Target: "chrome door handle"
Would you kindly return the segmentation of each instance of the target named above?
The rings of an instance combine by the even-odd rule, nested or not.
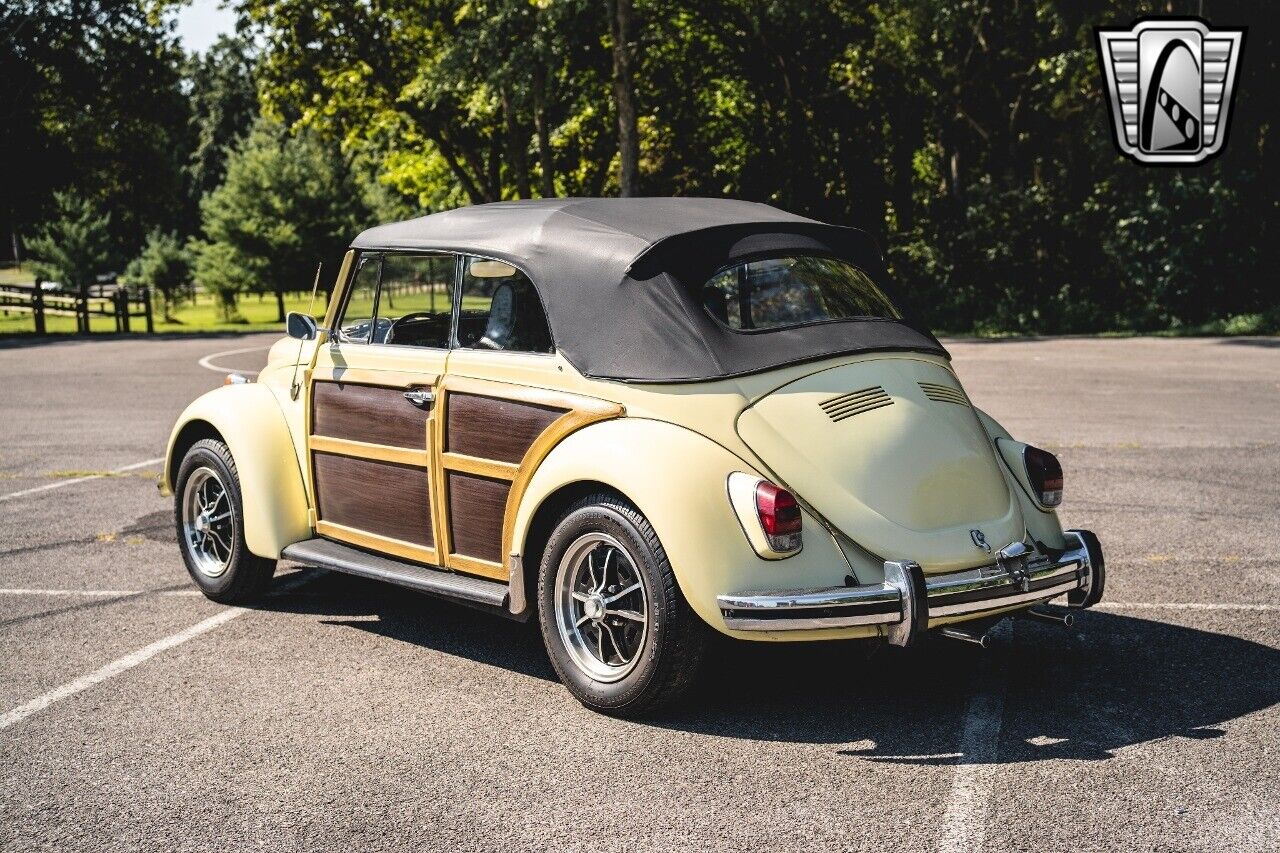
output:
[[[435,399],[433,391],[426,389],[417,389],[404,392],[403,397],[414,405],[420,407],[429,405],[433,403]]]

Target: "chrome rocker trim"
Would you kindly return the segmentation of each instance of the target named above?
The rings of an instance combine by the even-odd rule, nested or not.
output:
[[[1000,550],[995,563],[974,569],[926,578],[915,563],[907,561],[886,561],[884,583],[811,589],[747,592],[716,597],[727,628],[741,631],[788,631],[872,625],[883,625],[890,644],[908,646],[928,627],[928,620],[961,616],[979,616],[985,612],[1025,604],[1029,606],[1070,592],[1089,589],[1094,578],[1089,553],[1079,534],[1066,533],[1068,550],[1050,555],[1040,554],[1019,542]]]

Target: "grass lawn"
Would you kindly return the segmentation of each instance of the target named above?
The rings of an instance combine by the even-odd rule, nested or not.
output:
[[[28,264],[20,270],[12,266],[4,266],[0,267],[0,285],[23,284],[33,283],[35,277],[33,268]]]
[[[199,293],[195,302],[183,302],[174,312],[173,322],[166,322],[158,305],[154,313],[154,325],[156,333],[192,333],[278,331],[283,334],[283,325],[277,319],[277,305],[274,295],[263,296],[247,295],[240,298],[238,307],[241,323],[223,321],[218,304],[207,294]],[[34,319],[30,313],[0,311],[0,335],[29,334],[34,331]],[[75,318],[71,316],[58,316],[46,314],[46,331],[50,334],[75,334]],[[310,294],[285,294],[285,311],[307,312]],[[115,320],[110,317],[91,317],[91,328],[94,333],[115,333]],[[396,314],[428,307],[403,298],[396,301]],[[469,297],[463,301],[466,309],[487,309],[488,300]],[[132,317],[130,323],[133,332],[145,330],[145,320],[141,317]],[[326,307],[325,295],[321,293],[317,297],[314,313],[322,315]]]
[[[218,305],[208,296],[200,293],[194,303],[185,302],[175,310],[173,322],[166,322],[158,305],[154,312],[155,331],[163,333],[198,332],[235,332],[277,330],[283,331],[282,324],[277,321],[277,308],[274,295],[260,299],[256,296],[242,297],[239,302],[239,313],[243,321],[229,323],[223,320]],[[34,331],[34,319],[30,313],[5,313],[0,310],[0,335],[30,333]],[[46,331],[51,334],[73,334],[75,330],[75,317],[46,315]],[[308,295],[286,295],[285,304],[286,311],[306,311],[310,299]],[[91,317],[91,327],[94,332],[114,333],[116,326],[112,317]],[[137,315],[130,320],[132,331],[145,330],[145,319]],[[316,300],[320,303],[317,313],[322,310],[324,297],[320,295]]]

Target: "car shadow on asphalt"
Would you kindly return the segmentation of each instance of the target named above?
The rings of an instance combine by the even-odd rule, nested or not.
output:
[[[858,642],[781,644],[714,641],[697,688],[679,707],[638,724],[722,738],[830,745],[841,755],[870,761],[908,764],[1015,763],[1053,759],[1106,760],[1123,748],[1174,737],[1204,740],[1225,735],[1224,724],[1280,702],[1280,650],[1236,636],[1110,612],[1092,611],[1079,614],[1074,629],[1018,620],[1005,621],[987,651],[950,640],[931,640],[918,649],[900,650]],[[269,598],[263,608],[319,616],[323,624],[366,632],[545,680],[556,680],[536,628],[374,582],[329,573],[309,583],[304,594]],[[965,716],[974,697],[999,710],[999,744],[980,755],[965,754],[962,740]]]
[[[1122,748],[1174,737],[1205,739],[1223,736],[1226,723],[1280,702],[1280,650],[1231,635],[1108,612],[1079,613],[1074,629],[1017,620],[1006,621],[987,651],[942,638],[907,651],[882,648],[862,660],[846,644],[745,646],[740,643],[722,652],[728,659],[708,673],[697,712],[673,716],[662,725],[719,736],[841,745],[840,754],[873,761],[910,764],[1015,763],[1052,759],[1107,760]],[[982,714],[997,713],[998,744],[979,755],[965,753],[962,738],[963,720],[975,698]]]

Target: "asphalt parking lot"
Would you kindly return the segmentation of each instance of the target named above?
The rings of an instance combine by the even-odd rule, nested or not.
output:
[[[170,424],[188,400],[220,382],[220,369],[257,367],[270,336],[0,343],[0,845],[4,850],[493,849],[1258,850],[1280,850],[1280,340],[1052,340],[951,343],[957,368],[973,399],[1020,438],[1058,451],[1066,468],[1065,522],[1097,531],[1108,553],[1108,599],[1069,630],[1037,623],[1006,624],[988,652],[957,643],[868,655],[847,645],[727,646],[687,708],[648,723],[612,720],[584,710],[557,683],[533,630],[401,590],[285,564],[270,598],[251,610],[226,609],[192,593],[173,538],[170,503],[153,486]]]

